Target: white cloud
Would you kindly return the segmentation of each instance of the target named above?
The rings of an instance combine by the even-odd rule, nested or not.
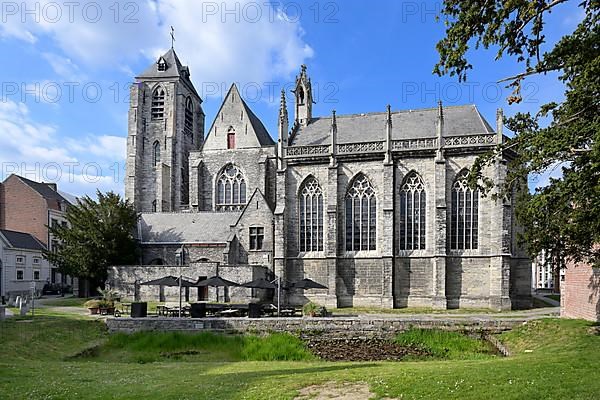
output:
[[[313,55],[313,49],[303,41],[304,32],[299,22],[288,19],[284,13],[270,5],[252,0],[228,0],[219,2],[186,0],[152,0],[136,3],[83,1],[70,13],[63,3],[44,0],[38,3],[40,22],[35,24],[34,17],[25,16],[25,24],[21,21],[23,17],[21,9],[16,15],[6,17],[6,23],[0,25],[0,35],[13,37],[34,44],[42,35],[52,40],[63,53],[65,57],[45,52],[44,56],[58,75],[64,77],[80,73],[78,65],[94,68],[127,71],[129,63],[139,60],[142,55],[149,63],[170,46],[169,26],[176,27],[176,49],[183,62],[188,64],[197,84],[201,82],[265,82],[287,77],[297,70],[298,66]],[[103,16],[96,22],[91,22],[96,13],[91,4],[101,4]],[[61,8],[61,17],[57,19],[52,7],[58,4]],[[118,16],[115,11],[115,5],[119,8]]]
[[[79,66],[73,63],[71,59],[65,57],[50,53],[42,53],[42,57],[48,62],[56,74],[60,77],[69,81],[80,81],[85,79],[85,76],[81,72]]]
[[[0,142],[4,145],[0,146],[0,179],[4,179],[11,173],[16,173],[31,179],[42,181],[56,181],[62,190],[76,194],[93,194],[98,187],[101,191],[113,190],[121,193],[123,189],[122,184],[126,142],[125,138],[110,135],[94,136],[90,135],[78,141],[61,138],[58,133],[58,128],[54,125],[39,123],[32,118],[26,104],[9,101],[0,102]]]

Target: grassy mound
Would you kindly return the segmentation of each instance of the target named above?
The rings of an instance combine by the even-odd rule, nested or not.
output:
[[[294,336],[287,334],[273,334],[262,337],[256,336],[224,335],[209,333],[190,334],[174,332],[142,332],[133,334],[119,334],[111,335],[106,343],[90,351],[83,352],[80,358],[87,359],[143,363],[161,361],[302,361],[315,359],[313,355],[305,348],[303,342]]]
[[[396,336],[395,342],[402,346],[421,348],[425,353],[430,354],[425,358],[448,359],[454,360],[465,359],[471,359],[488,358],[496,352],[493,346],[488,342],[483,340],[470,337],[458,332],[428,329],[420,329],[412,328]]]

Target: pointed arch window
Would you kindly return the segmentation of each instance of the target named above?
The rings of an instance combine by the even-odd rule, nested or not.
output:
[[[181,168],[180,170],[181,176],[181,204],[184,205],[188,205],[189,203],[189,183],[187,174],[187,170],[185,168]]]
[[[413,172],[407,176],[400,190],[400,215],[399,219],[400,235],[400,241],[399,248],[402,250],[421,250],[425,249],[426,239],[426,193],[424,184],[420,176]]]
[[[151,118],[153,120],[162,120],[164,117],[165,95],[165,90],[161,87],[159,87],[154,90],[152,99]]]
[[[298,87],[298,105],[304,105],[304,100],[305,96],[304,91],[302,87]]]
[[[236,145],[236,133],[234,129],[232,128],[231,127],[228,131],[227,136],[227,149],[235,149]]]
[[[157,200],[154,200],[152,203],[152,212],[157,212]]]
[[[161,162],[161,146],[159,141],[155,141],[153,145],[153,163],[155,167]]]
[[[452,186],[450,220],[450,249],[455,249],[459,250],[468,249],[478,249],[478,229],[479,191],[469,187],[466,178],[467,172],[460,173]]]
[[[193,103],[190,97],[189,96],[186,100],[185,108],[184,127],[184,133],[191,136],[193,141],[193,126],[194,122],[193,111]]]
[[[238,167],[230,164],[222,172],[217,181],[217,208],[222,210],[239,209],[243,207],[247,202],[246,195],[246,183],[244,175]]]
[[[377,202],[375,192],[373,186],[366,176],[361,174],[355,178],[346,195],[345,203],[346,221],[346,251],[355,251],[376,250],[376,233],[377,227],[376,208]]]
[[[324,216],[323,209],[323,192],[317,180],[313,176],[305,181],[301,188],[298,200],[299,204],[299,252],[323,251],[323,220]]]

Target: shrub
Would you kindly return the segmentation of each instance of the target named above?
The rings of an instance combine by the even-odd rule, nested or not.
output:
[[[89,309],[94,308],[98,308],[101,306],[101,302],[100,300],[92,299],[93,300],[89,300],[84,303],[84,307],[85,307]]]

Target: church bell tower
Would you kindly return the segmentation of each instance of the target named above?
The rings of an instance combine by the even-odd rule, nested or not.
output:
[[[130,104],[128,126],[125,197],[132,202],[138,212],[173,212],[185,210],[189,207],[189,155],[191,151],[200,149],[204,139],[204,124],[205,116],[201,106],[202,101],[190,79],[189,67],[183,66],[172,47],[168,52],[158,58],[155,63],[135,79],[130,91]]]

